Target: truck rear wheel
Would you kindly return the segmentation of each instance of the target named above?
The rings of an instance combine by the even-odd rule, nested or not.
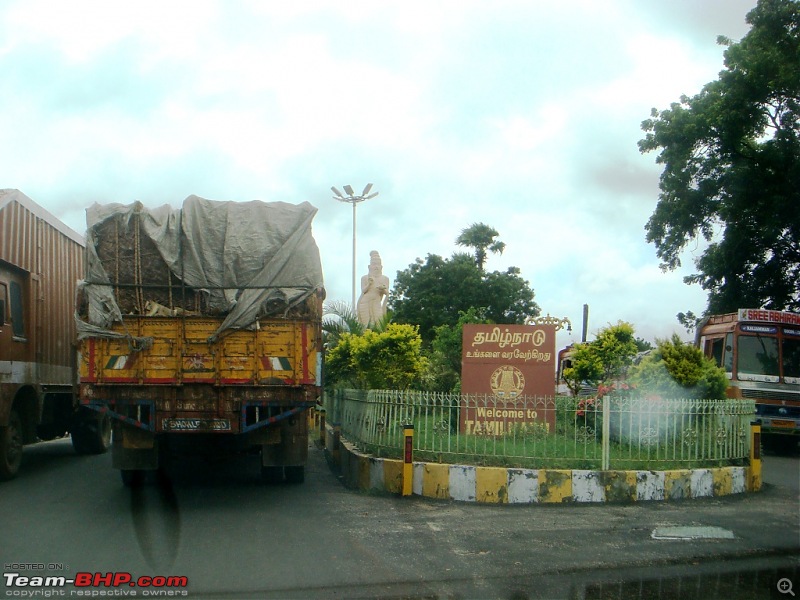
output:
[[[798,448],[798,443],[800,436],[781,434],[768,433],[762,435],[761,439],[763,448],[773,453],[781,455],[791,455],[797,452]]]
[[[77,417],[77,421],[71,432],[72,445],[76,452],[81,455],[94,454],[101,454],[107,452],[111,444],[111,421],[108,415],[87,414],[83,413]]]
[[[122,483],[129,488],[135,488],[140,487],[143,485],[145,477],[145,471],[138,469],[122,469],[120,472]]]
[[[305,476],[305,466],[286,466],[285,469],[285,474],[287,483],[292,484],[300,484],[304,482]]]
[[[0,480],[9,480],[16,476],[21,464],[23,447],[22,423],[16,411],[12,408],[10,415],[8,426],[0,427]]]
[[[284,472],[284,468],[279,466],[261,466],[261,474],[263,482],[269,484],[275,484],[283,482]]]

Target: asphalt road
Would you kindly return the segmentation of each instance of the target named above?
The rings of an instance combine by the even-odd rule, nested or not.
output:
[[[257,456],[219,465],[198,461],[171,467],[166,480],[132,492],[122,486],[108,456],[78,457],[66,439],[26,448],[22,473],[17,479],[0,485],[0,556],[4,566],[0,597],[76,597],[79,591],[121,597],[171,591],[174,597],[205,598],[726,598],[791,598],[776,591],[778,580],[786,576],[800,594],[800,513],[797,457],[765,457],[766,488],[760,493],[723,498],[621,505],[551,505],[497,506],[369,495],[345,489],[314,448],[305,485],[264,486],[259,479]],[[132,577],[186,576],[188,588],[78,587],[19,587],[8,575],[73,577],[78,573],[131,573]],[[653,539],[653,531],[684,531],[675,527],[711,535],[730,535],[730,539]]]
[[[769,453],[763,454],[763,475],[764,481],[770,485],[780,486],[794,491],[796,493],[800,492],[800,461],[797,454],[790,456]]]

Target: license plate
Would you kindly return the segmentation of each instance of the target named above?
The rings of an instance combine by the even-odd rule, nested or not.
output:
[[[779,420],[772,420],[771,422],[772,426],[776,427],[789,428],[795,428],[795,421]]]
[[[230,419],[207,419],[185,418],[165,418],[162,422],[162,429],[165,431],[231,431]]]

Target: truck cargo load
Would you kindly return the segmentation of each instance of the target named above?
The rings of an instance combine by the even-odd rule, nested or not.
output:
[[[198,452],[211,448],[261,452],[263,477],[268,480],[303,481],[307,446],[307,422],[303,412],[316,404],[321,384],[321,321],[324,292],[321,262],[310,226],[317,209],[307,203],[220,202],[189,196],[178,210],[167,206],[149,210],[140,203],[96,205],[87,210],[87,269],[78,296],[77,328],[80,350],[80,404],[113,418],[114,429],[112,462],[128,485],[139,482],[144,471],[158,469],[187,439]]]

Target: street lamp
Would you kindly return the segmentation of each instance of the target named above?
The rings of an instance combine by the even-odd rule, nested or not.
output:
[[[333,198],[341,202],[351,203],[353,214],[352,265],[352,306],[355,313],[356,307],[356,204],[375,197],[380,193],[376,192],[370,194],[373,184],[369,182],[360,195],[355,195],[351,185],[343,185],[346,195],[343,195],[337,188],[332,186],[331,189],[335,195]]]

